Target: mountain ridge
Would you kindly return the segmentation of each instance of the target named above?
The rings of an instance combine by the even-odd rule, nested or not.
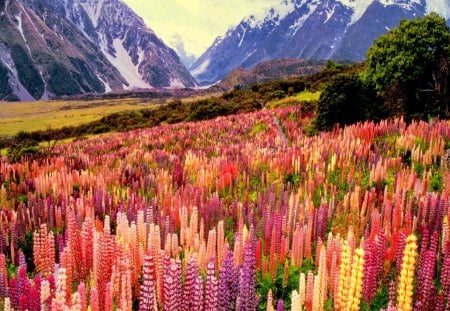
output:
[[[191,87],[196,85],[195,81],[183,65],[174,51],[165,45],[143,21],[120,0],[103,0],[99,1],[89,0],[14,0],[6,1],[0,0],[0,26],[3,30],[0,36],[0,100],[20,100],[27,101],[50,98],[56,96],[89,93],[100,93],[130,89],[161,87]],[[110,17],[117,14],[116,20]]]
[[[445,5],[445,17],[450,20],[450,4],[440,0],[368,0],[364,1],[354,0],[283,0],[277,7],[273,7],[267,11],[265,16],[258,18],[252,15],[246,17],[236,26],[228,30],[223,37],[218,37],[212,45],[199,57],[190,70],[200,84],[212,84],[222,79],[235,68],[241,67],[248,69],[262,61],[279,58],[301,58],[317,60],[322,59],[348,60],[359,61],[363,59],[368,48],[378,36],[398,25],[401,19],[409,19],[424,15],[433,8]]]

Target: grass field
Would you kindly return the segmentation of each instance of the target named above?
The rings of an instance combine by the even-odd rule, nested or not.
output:
[[[296,97],[294,98],[300,101],[306,101],[319,100],[319,98],[321,93],[320,91],[316,92],[312,92],[306,91],[299,93],[293,97]]]
[[[65,126],[74,126],[96,120],[106,115],[117,112],[133,110],[144,108],[150,108],[158,105],[151,102],[145,102],[141,99],[116,99],[114,100],[69,101],[43,101],[28,103],[18,103],[0,102],[0,135],[13,135],[21,131],[27,131],[44,130],[50,127],[56,129]]]
[[[321,93],[320,91],[316,92],[311,92],[306,90],[304,91],[299,93],[292,96],[289,96],[282,99],[272,101],[267,104],[268,108],[273,108],[286,107],[294,105],[297,103],[302,102],[308,102],[320,100],[319,99]]]

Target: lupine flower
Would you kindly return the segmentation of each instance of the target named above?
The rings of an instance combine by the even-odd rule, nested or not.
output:
[[[404,311],[412,310],[413,308],[412,302],[413,290],[414,272],[416,264],[417,256],[417,238],[413,235],[409,235],[406,239],[406,244],[402,263],[402,267],[400,275],[398,290],[398,308]]]
[[[210,311],[217,310],[218,304],[218,300],[217,298],[218,294],[217,290],[218,290],[217,280],[215,276],[215,259],[211,258],[207,266],[206,277],[205,300],[205,311]]]
[[[155,284],[155,275],[153,259],[152,255],[147,255],[145,259],[143,271],[143,284],[141,285],[139,310],[144,311],[151,311],[156,309]]]
[[[240,276],[239,291],[236,303],[236,310],[244,311],[247,310],[255,310],[258,303],[258,299],[256,295],[255,286],[256,279],[255,268],[255,261],[252,242],[250,240],[245,243],[244,257],[244,261]]]

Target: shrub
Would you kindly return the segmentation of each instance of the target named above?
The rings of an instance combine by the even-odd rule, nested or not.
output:
[[[377,109],[377,98],[373,89],[361,81],[357,75],[338,75],[330,81],[321,94],[318,105],[317,115],[315,124],[319,130],[330,130],[335,124],[345,125],[368,119],[374,119],[382,117]]]

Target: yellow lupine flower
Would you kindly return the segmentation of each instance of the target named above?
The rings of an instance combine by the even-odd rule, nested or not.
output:
[[[398,307],[397,305],[399,311],[409,311],[413,309],[412,303],[413,289],[414,274],[417,257],[417,240],[416,235],[412,234],[407,237],[406,242],[402,265],[402,269],[400,274],[400,278],[398,290]]]
[[[349,299],[347,303],[347,310],[359,310],[361,295],[362,284],[364,264],[364,250],[358,247],[355,251],[350,281],[350,288],[348,293],[349,297],[353,297],[353,299]]]

